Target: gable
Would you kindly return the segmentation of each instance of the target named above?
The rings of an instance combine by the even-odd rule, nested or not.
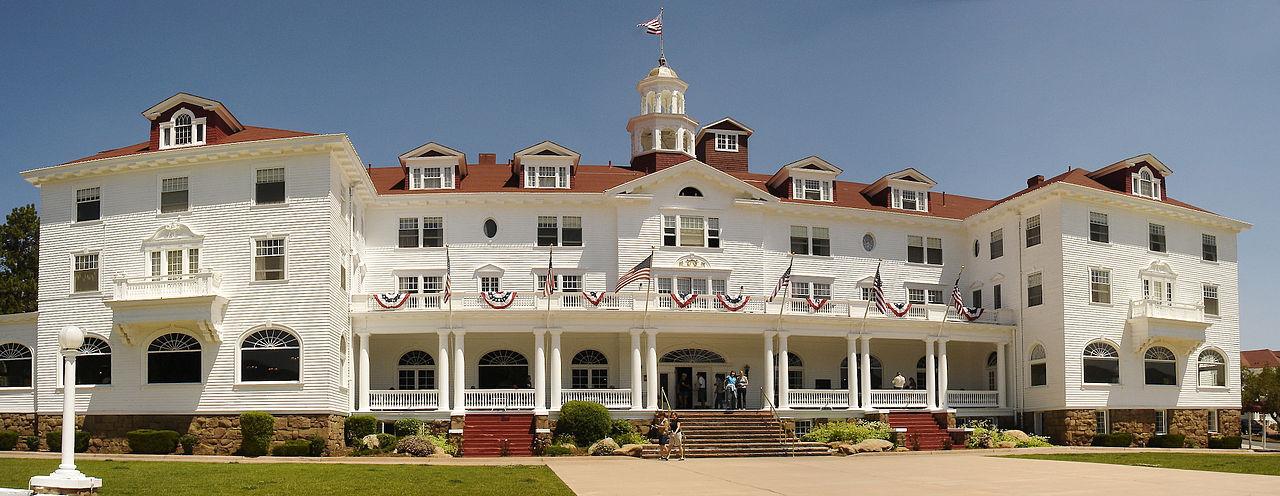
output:
[[[678,185],[675,190],[692,185],[701,189],[703,185],[718,188],[735,198],[769,201],[777,201],[777,198],[760,188],[697,160],[688,160],[680,164],[641,177],[606,190],[606,194],[614,195],[625,194],[641,194],[650,193],[667,185]]]

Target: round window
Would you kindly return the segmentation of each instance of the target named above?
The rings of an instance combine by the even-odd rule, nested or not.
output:
[[[498,229],[498,225],[494,219],[490,218],[485,221],[483,226],[484,234],[486,237],[491,239],[495,237],[497,233]]]
[[[864,250],[868,252],[872,251],[875,247],[875,236],[871,233],[865,233],[862,239],[862,243]]]
[[[980,253],[980,245],[979,241],[975,239],[973,243],[973,253],[974,257],[978,257]]]

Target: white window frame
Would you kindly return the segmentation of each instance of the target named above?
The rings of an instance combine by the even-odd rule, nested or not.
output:
[[[1217,240],[1217,236],[1212,234],[1202,233],[1202,253],[1201,260],[1208,262],[1218,262],[1220,257],[1219,254]],[[1212,252],[1211,259],[1209,252],[1205,249],[1208,247],[1212,247]]]
[[[277,324],[268,324],[253,327],[241,334],[235,346],[235,357],[234,364],[235,368],[234,379],[234,385],[240,386],[249,385],[260,385],[264,386],[277,385],[302,385],[305,373],[304,364],[303,341],[300,335],[291,328]],[[243,366],[242,353],[245,349],[245,340],[263,330],[277,330],[289,334],[297,342],[298,364],[298,376],[297,380],[275,381],[249,381],[242,378]],[[283,347],[278,349],[291,349],[294,347]],[[252,350],[256,348],[248,348]]]
[[[1207,409],[1207,432],[1210,434],[1216,434],[1220,431],[1219,414],[1217,409]]]
[[[829,202],[833,201],[832,186],[832,181],[824,179],[809,179],[798,177],[791,177],[792,191],[792,198],[808,200]],[[812,192],[813,197],[809,197]]]
[[[701,294],[714,294],[718,292],[727,293],[727,279],[718,275],[696,274],[684,273],[686,274],[668,274],[655,277],[655,289],[660,293],[669,293],[675,291],[680,291],[687,281],[689,291]]]
[[[208,131],[207,118],[203,117],[196,118],[190,110],[184,108],[179,110],[172,115],[169,121],[160,123],[158,141],[160,150],[197,146],[206,144]],[[191,118],[191,143],[176,144],[176,122],[179,116],[185,116]]]
[[[146,252],[145,263],[147,267],[147,275],[151,277],[163,277],[176,279],[182,276],[200,273],[200,247],[188,245],[153,249]],[[173,252],[180,252],[179,262],[180,272],[173,272],[171,256]]]
[[[1039,214],[1027,218],[1024,231],[1025,246],[1028,248],[1036,246],[1041,243],[1041,218]]]
[[[1161,182],[1148,167],[1144,167],[1131,174],[1132,195],[1158,200],[1161,200]],[[1151,192],[1150,194],[1142,194],[1143,185],[1149,187]]]
[[[103,283],[102,274],[104,273],[102,269],[102,257],[100,251],[84,251],[70,254],[70,259],[72,269],[70,272],[69,293],[74,294],[96,294],[101,292]],[[91,269],[78,269],[79,265],[79,257],[93,257],[93,262],[94,268],[97,272],[97,287],[89,290],[77,291],[75,285],[75,276],[77,271]]]
[[[1106,268],[1098,267],[1090,267],[1089,271],[1090,287],[1089,285],[1090,297],[1090,303],[1094,304],[1107,305],[1112,304],[1113,286],[1111,280],[1111,270]],[[1106,301],[1100,301],[1097,297],[1100,292],[1099,287],[1104,285],[1106,293]]]
[[[250,269],[252,276],[251,283],[258,284],[278,284],[287,282],[289,275],[289,258],[288,241],[287,236],[261,236],[252,238],[251,245]],[[281,274],[281,278],[277,279],[259,279],[256,266],[256,262],[259,257],[274,256],[276,255],[259,255],[259,243],[267,241],[276,241],[280,241],[280,246],[282,261]]]
[[[1165,225],[1148,222],[1148,251],[1154,253],[1169,253],[1169,242],[1167,228]],[[1160,246],[1161,250],[1157,250],[1152,246],[1154,243],[1154,238],[1157,234],[1161,237]]]
[[[535,224],[535,246],[547,246],[581,248],[585,242],[583,235],[584,231],[582,217],[574,215],[557,216],[555,215],[538,215]],[[550,244],[542,244],[537,231],[546,228],[551,228],[555,230],[556,236],[555,240]],[[566,244],[565,237],[565,231],[576,228],[579,232],[579,239],[577,244]],[[543,220],[549,218],[554,225],[544,225]],[[568,225],[572,222],[576,222],[578,226],[572,227]]]
[[[925,212],[929,211],[928,191],[897,188],[895,186],[891,191],[892,202],[891,203],[892,208],[904,210]],[[914,208],[907,208],[908,201],[914,204]],[[910,199],[906,198],[910,195]]]
[[[559,292],[569,293],[582,291],[582,285],[584,277],[582,273],[560,273],[557,268],[556,278],[557,284],[555,289]],[[547,277],[545,268],[535,273],[534,291],[542,291]],[[573,288],[566,287],[568,280],[576,281]]]
[[[1096,424],[1095,429],[1095,434],[1111,434],[1111,428],[1109,410],[1103,409],[1093,411]]]
[[[256,207],[285,205],[289,203],[289,192],[288,169],[283,165],[270,165],[272,166],[258,167],[254,168],[250,183],[252,200],[252,204]],[[282,176],[282,181],[284,184],[284,191],[282,200],[278,202],[263,203],[258,199],[257,190],[259,172],[274,169],[280,169]]]
[[[739,151],[738,135],[731,133],[714,133],[715,137],[714,150],[722,152],[731,152],[735,153]]]
[[[190,175],[184,175],[182,176],[163,176],[158,178],[157,197],[157,212],[161,214],[167,214],[171,215],[185,213],[190,211],[191,204],[190,187]],[[184,191],[188,194],[183,210],[174,210],[169,212],[165,212],[163,199],[165,193]],[[184,180],[184,188],[180,190],[166,191],[166,181],[176,181],[179,180]]]
[[[832,256],[831,247],[830,229],[822,226],[814,226],[792,225],[790,228],[790,234],[788,240],[788,247],[792,248],[791,238],[796,238],[803,237],[805,240],[805,250],[803,253],[795,252],[799,255],[808,255],[813,256],[828,257]],[[822,239],[827,241],[825,254],[816,254],[814,240],[816,239]],[[802,237],[797,231],[803,229]],[[819,230],[824,234],[819,236]]]
[[[1220,286],[1215,284],[1202,283],[1202,305],[1206,316],[1217,317],[1221,315],[1221,305]],[[1213,313],[1209,313],[1207,301],[1211,299],[1215,300],[1216,308]]]
[[[1028,354],[1029,359],[1028,368],[1028,384],[1032,387],[1046,387],[1048,383],[1047,358],[1046,350],[1042,344],[1036,343],[1031,348]],[[1034,374],[1034,370],[1037,365],[1045,366],[1045,376],[1043,384],[1035,384]],[[1039,351],[1039,357],[1036,356],[1037,348]]]
[[[662,214],[662,230],[663,242],[662,246],[674,248],[703,248],[718,249],[722,248],[723,231],[720,225],[720,218],[700,215],[672,214]],[[701,219],[703,235],[700,245],[684,245],[683,222],[684,218],[696,218]],[[666,238],[670,229],[674,229],[673,233],[675,237],[674,245],[666,245]],[[716,246],[710,246],[714,239]]]
[[[524,166],[525,187],[539,189],[569,189],[571,184],[570,173],[570,166],[566,165],[539,165],[529,164]],[[547,181],[551,185],[545,185]]]
[[[100,185],[92,185],[81,188],[77,188],[74,193],[75,196],[71,216],[75,223],[80,224],[92,223],[101,221],[103,217],[102,200],[102,189]],[[98,216],[94,219],[79,220],[79,205],[86,202],[98,202]],[[91,196],[87,193],[92,190],[96,190],[96,196]]]
[[[1090,242],[1108,244],[1110,244],[1110,234],[1109,217],[1107,213],[1089,211],[1089,236]],[[1103,227],[1101,234],[1106,240],[1097,240],[1093,239],[1094,235],[1093,229],[1095,225]]]
[[[495,275],[483,275],[478,278],[477,286],[481,292],[489,291],[493,291],[497,292],[502,290],[501,276]],[[486,289],[486,284],[492,282],[491,289]]]
[[[455,189],[455,183],[454,166],[414,166],[409,168],[409,189],[414,190]],[[430,182],[436,182],[434,186],[427,184]]]
[[[1156,415],[1154,431],[1154,435],[1166,435],[1168,432],[1168,410],[1158,409],[1154,411]]]
[[[1044,305],[1044,285],[1042,272],[1035,272],[1027,275],[1026,286],[1027,290],[1026,301],[1026,306],[1029,308]],[[1031,304],[1031,288],[1034,287],[1039,288],[1039,302],[1035,304]],[[1034,277],[1035,284],[1032,284]]]
[[[989,252],[989,259],[994,260],[1000,258],[1004,255],[1003,230],[1004,229],[1000,228],[990,232]]]

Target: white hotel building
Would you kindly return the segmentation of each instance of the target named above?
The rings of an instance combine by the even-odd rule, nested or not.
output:
[[[443,420],[494,410],[525,410],[554,419],[559,405],[575,398],[600,401],[621,418],[648,418],[664,396],[677,410],[715,407],[714,383],[730,370],[749,371],[748,407],[770,409],[760,391],[771,391],[778,414],[803,429],[816,420],[876,416],[888,410],[912,409],[946,416],[995,418],[1074,444],[1087,443],[1095,431],[1183,432],[1192,437],[1237,430],[1240,404],[1237,235],[1250,225],[1169,198],[1171,169],[1149,154],[1091,170],[1075,169],[1049,179],[1037,175],[1006,198],[982,199],[946,193],[922,171],[850,171],[817,156],[747,169],[751,128],[728,117],[701,127],[685,113],[686,84],[663,62],[638,83],[641,109],[629,122],[631,165],[583,165],[569,138],[533,144],[500,161],[493,153],[472,156],[433,142],[411,149],[392,166],[366,167],[345,134],[312,134],[242,125],[221,103],[181,92],[144,111],[151,137],[141,143],[21,174],[41,191],[39,312],[0,318],[0,428],[43,429],[42,417],[58,415],[62,396],[56,335],[64,325],[78,325],[91,336],[80,359],[78,402],[87,430],[104,438],[141,425],[203,425],[248,410],[264,410],[331,430],[353,412]],[[906,317],[882,316],[868,300],[878,264],[889,301],[913,303]],[[652,253],[655,285],[634,284],[614,293],[615,280]],[[948,306],[956,275],[965,301],[985,311],[969,322]],[[793,254],[795,267],[787,297],[766,301]],[[539,290],[551,257],[560,288],[548,301]],[[481,291],[515,292],[507,308],[493,308]],[[744,307],[732,312],[714,294],[750,295]],[[890,381],[900,372],[915,388],[894,389]],[[409,293],[403,302],[376,299],[379,293]],[[682,309],[670,293],[697,293]],[[582,291],[610,291],[595,305]]]

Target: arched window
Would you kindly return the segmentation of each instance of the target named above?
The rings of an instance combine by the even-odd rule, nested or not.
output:
[[[1152,385],[1177,385],[1176,360],[1176,355],[1167,348],[1159,346],[1154,346],[1146,350],[1144,357],[1145,384]]]
[[[871,387],[874,388],[882,388],[883,376],[883,367],[881,361],[876,356],[872,355],[870,358],[870,371]]]
[[[1119,384],[1119,359],[1117,350],[1110,344],[1101,341],[1091,343],[1085,347],[1083,354],[1084,382],[1099,384]]]
[[[200,383],[202,375],[202,356],[200,343],[192,336],[182,333],[168,333],[155,338],[149,345],[147,353],[147,381],[151,384],[180,383]]]
[[[532,388],[532,380],[529,374],[529,363],[525,356],[517,352],[509,350],[497,350],[484,354],[479,361],[479,385],[481,389],[525,388]]]
[[[291,333],[281,329],[269,328],[254,332],[245,338],[241,346],[241,382],[294,382],[300,379],[300,348],[298,338]]]
[[[205,117],[197,118],[187,109],[181,109],[174,113],[170,120],[160,124],[160,149],[197,145],[205,144]]]
[[[655,92],[650,91],[646,95],[647,109],[648,109],[646,113],[653,113],[658,111],[658,104]]]
[[[0,344],[0,388],[11,387],[15,388],[20,387],[24,388],[32,386],[32,352],[27,346],[17,343]]]
[[[998,358],[997,353],[993,351],[988,354],[986,364],[987,385],[989,391],[994,391],[998,389],[997,378],[997,372]]]
[[[684,145],[686,153],[692,154],[694,153],[693,149],[694,143],[694,136],[692,132],[686,130],[685,133]]]
[[[86,337],[83,344],[79,349],[79,354],[76,359],[76,385],[102,385],[111,384],[111,348],[105,340],[95,337]]]
[[[661,133],[661,143],[660,148],[666,150],[680,150],[677,146],[677,130],[669,128],[667,129],[663,129]]]
[[[674,350],[665,354],[661,357],[660,362],[665,363],[726,363],[726,361],[722,356],[715,352],[703,349],[691,349],[684,349]]]
[[[684,197],[703,197],[703,193],[698,189],[694,187],[690,186],[682,188],[678,195]]]
[[[1214,350],[1210,349],[1206,349],[1200,353],[1198,360],[1199,380],[1199,386],[1203,387],[1208,386],[1214,386],[1218,387],[1225,386],[1226,370],[1225,360],[1221,354]]]
[[[174,142],[175,146],[187,145],[191,144],[193,136],[192,121],[192,117],[190,114],[180,113],[174,117]]]
[[[1132,190],[1135,195],[1156,199],[1160,199],[1160,187],[1159,180],[1154,177],[1150,170],[1144,167],[1132,176]]]
[[[1040,343],[1033,346],[1029,355],[1030,363],[1030,386],[1043,386],[1047,384],[1047,370],[1046,355],[1044,347]]]
[[[655,144],[654,131],[644,131],[641,135],[640,149],[645,151],[653,149]]]
[[[571,360],[571,389],[599,389],[608,388],[608,361],[606,356],[597,350],[587,349],[576,353]]]
[[[916,365],[915,384],[914,388],[912,388],[910,384],[906,387],[912,389],[925,389],[927,385],[927,376],[926,369],[927,365],[926,360],[927,356],[921,356],[917,361]]]
[[[804,387],[803,372],[803,361],[799,356],[792,352],[788,351],[788,387],[792,389],[801,389]],[[778,364],[778,355],[776,352],[773,357],[775,376],[775,384],[777,380]]]
[[[413,350],[403,354],[400,358],[397,365],[398,381],[398,389],[403,390],[420,390],[435,389],[435,363],[433,357],[426,352],[419,350]]]

